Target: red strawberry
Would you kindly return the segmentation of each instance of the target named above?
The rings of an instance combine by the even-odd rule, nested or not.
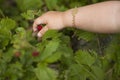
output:
[[[32,56],[35,57],[37,57],[39,54],[39,52],[35,51],[33,53],[32,51]]]
[[[39,31],[42,29],[42,25],[38,25],[37,28],[38,32]]]
[[[18,58],[19,56],[20,58],[21,53],[19,52],[15,52],[14,56]]]

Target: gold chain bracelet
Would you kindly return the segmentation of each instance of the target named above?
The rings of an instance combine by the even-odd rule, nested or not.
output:
[[[78,11],[78,8],[76,6],[72,11],[72,18],[73,16],[72,22],[74,23],[72,23],[74,27],[76,26],[75,21],[76,23],[75,18]]]

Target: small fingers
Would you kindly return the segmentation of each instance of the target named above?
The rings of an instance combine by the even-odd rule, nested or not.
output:
[[[33,30],[34,32],[37,31],[37,26],[41,24],[47,24],[46,21],[46,19],[45,18],[41,16],[42,17],[40,17],[36,19],[35,20],[33,24]]]
[[[37,36],[40,38],[43,36],[48,29],[48,27],[46,26],[44,27],[38,32]]]

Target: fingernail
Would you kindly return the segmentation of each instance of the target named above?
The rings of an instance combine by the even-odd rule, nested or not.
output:
[[[39,37],[42,37],[42,34],[40,33],[39,32],[37,36]]]

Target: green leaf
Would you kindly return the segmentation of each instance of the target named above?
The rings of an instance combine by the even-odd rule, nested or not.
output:
[[[62,53],[61,62],[63,62],[61,63],[67,66],[70,66],[72,64],[74,57],[73,58],[74,54],[73,56],[73,51],[71,47],[69,47],[66,45],[64,44],[66,43],[62,43],[60,47],[59,48],[59,49]]]
[[[30,20],[34,19],[34,11],[32,10],[27,10],[26,14],[25,12],[21,14],[23,18],[24,17],[26,20]]]
[[[13,52],[13,48],[12,48],[8,49],[8,51],[6,53],[2,54],[2,57],[3,59],[6,63],[11,61],[13,57],[14,53]]]
[[[72,64],[69,68],[67,72],[67,79],[70,80],[87,80],[85,79],[89,76],[88,75],[84,69],[82,69],[82,67],[76,64]]]
[[[58,51],[56,52],[55,52],[45,60],[45,62],[50,63],[51,63],[55,62],[61,58],[62,52]]]
[[[17,23],[13,20],[9,18],[4,18],[6,19],[2,19],[0,23],[0,29],[4,28],[8,28],[6,29],[10,30],[12,29],[15,28],[16,24]]]
[[[99,80],[96,75],[97,74],[95,74],[90,70],[83,65],[79,64],[73,63],[69,68],[67,71],[67,79],[70,80],[88,80],[86,79],[93,80]],[[96,70],[96,72],[97,72],[97,71]],[[102,77],[102,76],[101,75],[101,77]]]
[[[57,9],[59,7],[57,6],[58,0],[45,0],[47,6],[49,10]]]
[[[21,27],[20,27],[16,29],[16,33],[17,34],[13,35],[13,40],[12,38],[11,43],[13,43],[13,47],[17,49],[24,48],[30,48],[31,46],[27,39],[26,40],[27,36],[27,33],[25,29]],[[21,43],[21,41],[22,41],[22,42]]]
[[[90,54],[89,52],[80,50],[76,52],[75,60],[80,64],[84,64],[90,66],[94,63],[96,59],[94,59],[96,58],[91,55]]]
[[[78,39],[83,39],[87,41],[89,41],[95,38],[96,37],[94,33],[88,32],[86,31],[76,30],[75,33],[77,37],[78,35]]]
[[[59,32],[56,30],[48,30],[43,36],[42,40],[44,41],[48,39],[52,39],[57,38],[61,36],[61,33],[57,33]]]
[[[25,44],[26,40],[26,30],[25,32],[24,28],[20,27],[16,29],[16,34],[14,35],[12,41],[11,39],[11,43],[13,43],[13,47],[17,49],[18,49],[22,46],[27,44]],[[21,43],[21,41],[22,41],[22,42]]]
[[[104,77],[105,75],[103,71],[100,67],[96,66],[92,66],[91,68],[93,72],[97,78],[99,80],[104,80]]]
[[[8,76],[11,80],[15,80],[23,76],[22,70],[23,72],[22,68],[22,64],[18,62],[14,62],[16,63],[12,63],[8,65],[8,70],[7,68],[6,75],[5,74],[6,78]]]
[[[43,1],[41,0],[15,0],[17,4],[17,5],[21,11],[31,10],[40,9],[43,4]]]
[[[35,73],[38,79],[41,80],[56,80],[57,74],[57,72],[56,71],[52,69],[47,67],[47,66],[43,64],[39,64],[37,68],[35,68]]]
[[[11,33],[8,29],[4,28],[2,29],[0,29],[0,48],[4,48],[8,45],[11,38]]]
[[[40,59],[43,60],[44,60],[49,57],[56,51],[60,44],[59,40],[53,40],[49,42],[48,45],[47,44],[43,52],[44,53],[41,53]]]

